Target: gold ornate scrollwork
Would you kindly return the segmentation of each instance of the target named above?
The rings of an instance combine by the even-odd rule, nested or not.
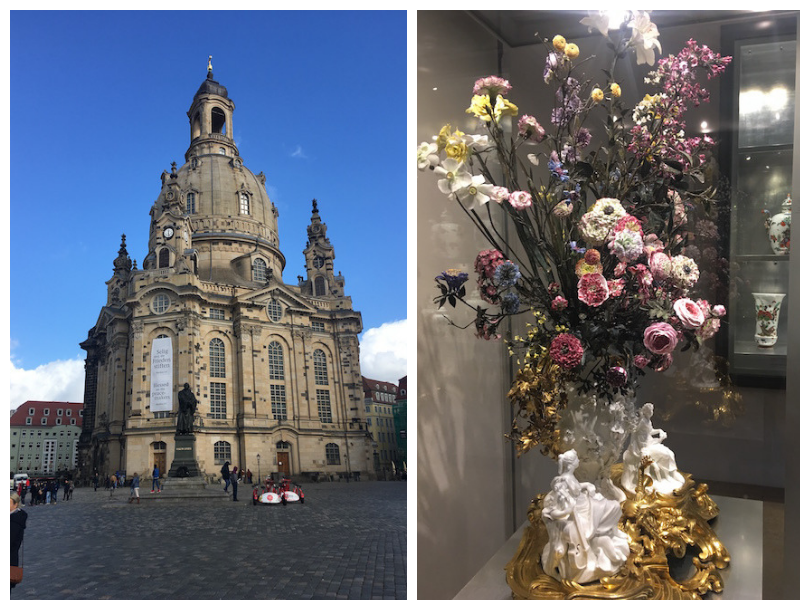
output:
[[[622,502],[623,514],[619,527],[629,536],[631,552],[625,566],[617,573],[595,583],[583,585],[564,580],[560,581],[546,574],[541,567],[541,553],[549,538],[542,518],[543,494],[534,499],[528,511],[529,525],[515,555],[506,567],[506,577],[515,600],[699,600],[707,591],[721,592],[723,583],[720,571],[729,565],[730,557],[708,522],[720,513],[716,504],[708,495],[706,484],[695,484],[690,475],[683,472],[686,481],[683,487],[666,496],[645,490],[653,482],[643,473],[647,463],[643,463],[635,494],[626,493],[626,500]],[[670,570],[668,556],[684,560],[690,547],[694,572],[688,579],[676,580]],[[623,465],[616,465],[612,471],[612,478],[618,485]]]

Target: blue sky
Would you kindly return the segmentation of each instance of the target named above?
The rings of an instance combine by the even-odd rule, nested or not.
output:
[[[246,167],[266,175],[267,191],[279,211],[281,249],[287,259],[283,280],[292,285],[304,273],[303,250],[314,197],[336,250],[335,269],[346,277],[346,289],[376,344],[375,353],[383,355],[405,335],[404,325],[386,325],[406,320],[406,172],[406,12],[233,11],[11,11],[10,268],[10,348],[12,364],[12,405],[37,397],[15,398],[13,381],[25,379],[44,394],[48,388],[43,381],[67,361],[73,370],[85,356],[79,347],[106,300],[106,285],[124,232],[130,255],[140,266],[146,253],[150,209],[160,190],[160,173],[174,161],[182,166],[189,143],[188,107],[206,75],[207,55],[212,55],[214,74],[236,105],[233,120],[234,137]],[[383,379],[382,365],[364,360],[364,375]],[[32,394],[24,385],[16,394]]]

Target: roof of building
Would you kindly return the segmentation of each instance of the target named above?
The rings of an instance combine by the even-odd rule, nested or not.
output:
[[[83,403],[78,403],[35,401],[25,401],[10,418],[10,426],[22,426],[51,427],[56,426],[56,419],[61,417],[62,421],[61,425],[69,425],[70,421],[65,419],[76,419],[75,426],[82,427],[82,419],[80,412],[83,408]],[[32,421],[30,425],[26,425],[26,419],[32,416]],[[42,424],[41,419],[47,417],[47,424]],[[44,409],[49,409],[49,415],[44,414]],[[58,409],[62,409],[63,415],[58,415]],[[70,415],[65,414],[67,410],[71,411]],[[33,414],[30,413],[31,409],[33,409]]]
[[[372,391],[378,391],[397,394],[397,385],[393,383],[371,379],[362,376],[362,382],[364,393],[370,395]]]

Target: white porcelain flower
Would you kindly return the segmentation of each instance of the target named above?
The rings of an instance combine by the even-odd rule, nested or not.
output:
[[[608,37],[609,21],[609,15],[604,11],[593,12],[594,12],[587,17],[580,20],[580,23],[588,27],[590,34],[593,29],[597,29],[604,37]]]
[[[456,195],[468,210],[473,210],[486,203],[491,199],[494,187],[491,183],[486,183],[483,175],[478,175],[471,178],[471,181],[466,185],[455,190]]]
[[[459,189],[471,183],[473,178],[471,174],[467,172],[465,164],[458,161],[452,158],[447,158],[438,166],[434,170],[435,173],[444,177],[438,181],[438,186],[441,192],[449,195],[454,193]]]
[[[424,170],[430,167],[434,167],[439,164],[438,148],[435,143],[422,142],[419,146],[417,151],[418,169],[420,170]]]
[[[645,11],[634,11],[632,20],[628,23],[631,30],[631,35],[630,46],[635,49],[637,58],[637,64],[642,64],[646,63],[652,66],[655,60],[655,55],[654,48],[657,48],[660,54],[662,51],[661,45],[658,39],[659,33],[656,25],[651,22],[649,14]]]

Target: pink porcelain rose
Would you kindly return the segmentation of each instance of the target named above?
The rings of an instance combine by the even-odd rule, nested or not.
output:
[[[675,313],[683,326],[688,329],[696,329],[702,326],[705,320],[704,312],[698,304],[688,298],[681,298],[674,302],[673,307]]]
[[[678,334],[672,326],[667,323],[660,322],[652,324],[645,329],[644,334],[644,344],[647,349],[654,354],[661,355],[670,354],[675,348],[678,342]]]

